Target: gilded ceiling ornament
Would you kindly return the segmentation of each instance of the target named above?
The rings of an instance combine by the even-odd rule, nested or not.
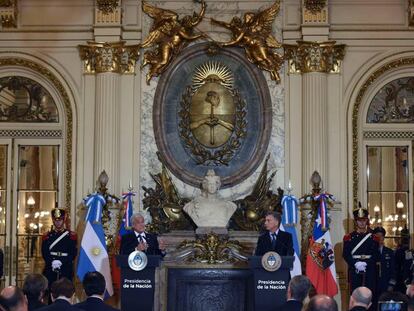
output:
[[[96,3],[99,10],[106,14],[112,13],[118,6],[118,1],[120,0],[95,0],[97,1]]]
[[[158,76],[163,73],[171,62],[188,43],[204,36],[203,34],[194,34],[193,30],[202,20],[205,13],[206,5],[204,1],[201,1],[201,11],[198,13],[194,12],[193,15],[188,15],[179,20],[178,14],[170,10],[162,9],[150,5],[145,1],[142,2],[142,10],[154,20],[153,24],[147,37],[140,45],[141,48],[153,48],[144,53],[142,67],[149,65],[150,68],[146,76],[147,85],[152,78]]]
[[[16,0],[0,0],[0,16],[2,27],[8,28],[9,27],[16,27],[17,13],[17,5]]]
[[[336,41],[317,42],[297,41],[297,45],[284,44],[285,57],[289,62],[289,73],[302,73],[315,72],[336,73],[340,72],[341,65],[345,54],[345,44],[335,44]]]
[[[283,47],[271,33],[274,20],[280,9],[280,5],[279,1],[275,1],[275,3],[267,9],[253,13],[254,12],[248,12],[244,14],[243,20],[238,17],[233,17],[230,23],[211,19],[212,23],[222,26],[228,29],[232,32],[232,40],[224,43],[216,42],[221,46],[239,46],[244,48],[248,59],[251,63],[255,64],[258,68],[269,72],[272,79],[279,83],[280,77],[278,72],[283,63],[283,57],[274,50]]]
[[[305,8],[313,14],[315,14],[319,12],[324,8],[326,4],[326,0],[304,0],[304,4]]]
[[[139,57],[139,45],[134,45],[126,46],[125,41],[106,43],[88,41],[88,45],[79,45],[80,55],[81,60],[84,62],[84,73],[91,73],[113,72],[120,73],[135,73],[135,64]]]
[[[228,165],[241,145],[243,139],[246,135],[246,103],[242,99],[238,91],[233,88],[233,74],[227,66],[218,62],[207,62],[196,68],[193,78],[193,84],[187,87],[182,97],[181,106],[179,113],[180,120],[179,125],[181,140],[192,158],[200,165]]]

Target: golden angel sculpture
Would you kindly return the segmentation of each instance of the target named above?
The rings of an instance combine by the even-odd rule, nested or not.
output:
[[[244,14],[243,22],[239,17],[233,17],[230,23],[211,19],[212,23],[222,26],[232,31],[232,40],[225,43],[219,43],[220,46],[240,46],[244,48],[248,59],[251,63],[256,65],[261,69],[269,72],[272,79],[279,83],[280,77],[278,72],[283,62],[283,57],[274,50],[282,46],[271,33],[272,31],[272,24],[281,7],[278,0],[273,5],[266,9],[256,13],[248,12]]]
[[[141,68],[149,64],[150,68],[146,76],[147,85],[152,78],[157,76],[164,72],[173,58],[190,42],[202,37],[202,34],[193,34],[194,27],[200,23],[205,13],[206,5],[204,1],[201,1],[201,11],[197,14],[195,11],[192,16],[188,15],[180,20],[177,13],[170,10],[158,8],[150,5],[145,1],[143,1],[142,8],[145,13],[155,20],[147,37],[140,45],[141,48],[154,48],[145,52]]]

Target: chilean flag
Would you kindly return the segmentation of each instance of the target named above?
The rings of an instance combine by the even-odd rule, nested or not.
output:
[[[124,214],[116,242],[117,249],[120,247],[121,237],[127,233],[131,232],[130,218],[133,213],[133,201],[132,199],[135,193],[131,191],[127,193],[123,193],[122,197],[123,199],[124,210]],[[112,256],[112,278],[116,288],[120,288],[120,282],[121,284],[120,275],[120,270],[116,263],[115,256]]]
[[[324,198],[320,201],[324,201],[325,205],[318,207],[317,216],[314,226],[313,235],[310,240],[306,263],[306,274],[315,288],[318,295],[319,294],[324,294],[333,297],[338,293],[338,287],[336,281],[336,273],[333,249],[331,238],[327,221],[323,223],[323,218],[326,218],[326,198]],[[314,257],[318,257],[318,262]],[[310,254],[313,250],[313,256]]]

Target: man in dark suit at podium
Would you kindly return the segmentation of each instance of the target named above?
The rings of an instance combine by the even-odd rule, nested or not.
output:
[[[141,212],[137,212],[132,215],[130,221],[133,228],[132,232],[122,236],[121,241],[120,254],[124,255],[128,255],[132,252],[136,250],[142,251],[149,255],[156,255],[165,256],[165,246],[162,240],[158,241],[157,235],[149,233],[145,231],[145,225],[150,223],[151,219],[149,214]]]
[[[281,214],[278,212],[268,212],[266,215],[264,224],[267,231],[259,236],[255,252],[255,256],[263,256],[266,252],[273,251],[277,252],[281,256],[293,256],[294,253],[292,237],[290,233],[283,231],[279,229],[281,222]]]

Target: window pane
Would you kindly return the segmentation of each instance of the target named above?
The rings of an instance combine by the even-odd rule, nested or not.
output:
[[[405,146],[401,147],[367,147],[368,163],[367,173],[368,187],[368,191],[408,191],[408,147]]]
[[[58,146],[25,146],[19,145],[19,190],[45,190],[54,191],[58,190],[58,165],[59,151]]]
[[[12,77],[6,77],[0,78],[0,121],[3,122],[58,122],[58,111],[55,103],[49,92],[38,83],[28,78],[17,76]]]

